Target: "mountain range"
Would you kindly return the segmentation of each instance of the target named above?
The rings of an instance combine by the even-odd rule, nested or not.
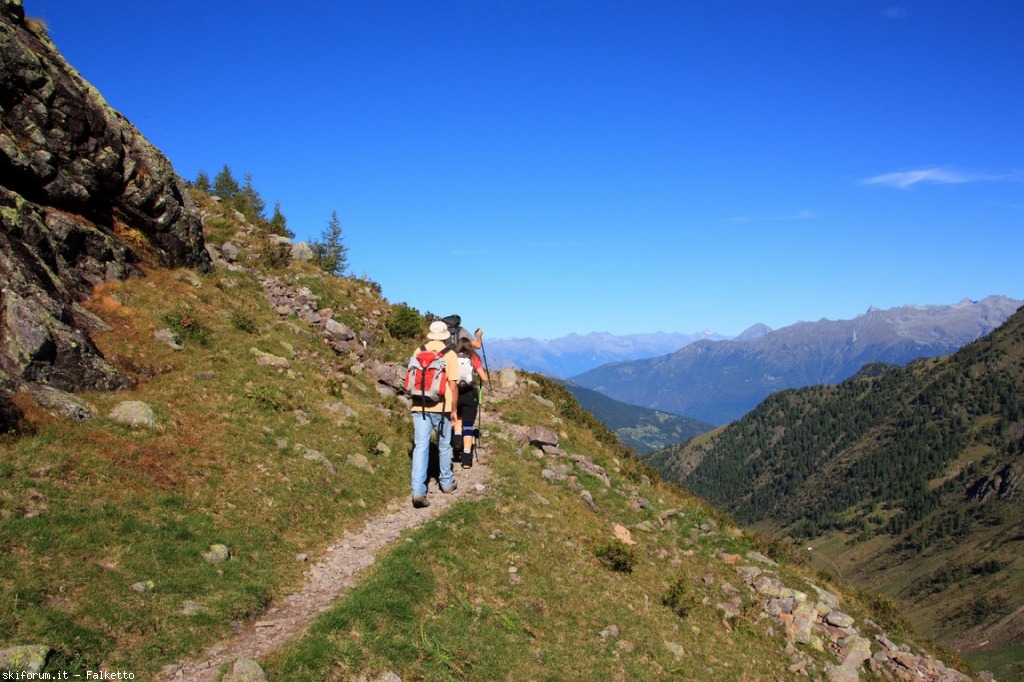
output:
[[[486,346],[491,366],[496,368],[511,367],[537,372],[556,378],[566,378],[604,364],[616,361],[648,358],[673,352],[698,340],[728,338],[709,331],[691,334],[662,332],[630,335],[614,335],[602,332],[594,332],[582,335],[578,334],[547,340],[528,338],[486,339]]]
[[[1017,662],[1007,679],[1024,678],[1024,386],[1024,308],[996,330],[949,356],[916,361],[904,367],[870,366],[867,371],[837,385],[777,391],[739,421],[655,454],[649,460],[668,480],[676,480],[741,521],[759,529],[799,539],[822,568],[862,587],[887,593],[933,637],[965,653]]]
[[[733,340],[700,340],[670,354],[647,359],[613,362],[571,377],[571,381],[624,402],[681,415],[718,425],[738,419],[774,392],[788,388],[837,383],[854,375],[867,363],[875,362],[902,365],[916,359],[946,355],[996,328],[1021,306],[1022,301],[995,295],[979,301],[964,300],[954,305],[903,306],[884,310],[873,308],[851,320],[802,322],[772,331],[760,328]]]

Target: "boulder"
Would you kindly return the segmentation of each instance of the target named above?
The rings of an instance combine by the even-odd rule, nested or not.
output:
[[[228,672],[222,679],[223,682],[266,682],[267,678],[265,673],[258,663],[251,659],[246,657],[240,657],[234,661],[231,668]]]
[[[51,651],[49,647],[41,645],[19,645],[0,649],[0,671],[26,675],[25,679],[38,678],[43,669]],[[12,677],[9,679],[23,679],[20,677]]]
[[[115,422],[134,428],[156,428],[158,426],[155,415],[151,407],[143,401],[123,401],[114,406],[109,416]]]

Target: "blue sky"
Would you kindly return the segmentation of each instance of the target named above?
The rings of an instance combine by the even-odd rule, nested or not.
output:
[[[483,326],[489,336],[552,338],[575,332],[713,331],[733,336],[757,321],[776,328],[800,321],[853,318],[871,306],[946,304],[996,293],[1024,299],[1024,1],[1004,0],[875,2],[870,0],[554,0],[227,2],[203,0],[24,0],[27,15],[45,19],[54,42],[73,66],[168,156],[181,176],[215,175],[226,162],[239,180],[247,172],[270,207],[278,200],[297,239],[316,239],[337,210],[353,271],[381,283],[386,298],[437,313],[459,312],[469,327]]]

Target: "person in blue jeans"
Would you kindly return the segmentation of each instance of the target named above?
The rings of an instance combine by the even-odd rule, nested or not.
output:
[[[458,487],[452,472],[452,448],[451,444],[452,424],[457,417],[459,368],[457,356],[453,349],[445,344],[450,335],[447,326],[443,321],[434,321],[430,326],[426,343],[419,347],[415,353],[431,352],[438,353],[443,357],[447,379],[441,399],[435,402],[418,399],[415,390],[409,392],[413,401],[412,416],[414,431],[414,443],[411,472],[412,501],[413,507],[418,508],[429,506],[426,486],[431,438],[433,431],[438,432],[439,466],[439,484],[442,492],[451,493]]]

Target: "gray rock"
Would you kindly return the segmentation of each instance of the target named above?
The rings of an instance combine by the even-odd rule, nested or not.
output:
[[[51,652],[51,648],[43,645],[20,645],[0,649],[0,671],[38,676],[42,671]]]
[[[664,644],[665,648],[666,647],[676,660],[681,659],[685,654],[684,648],[680,644],[666,640],[665,639]]]
[[[530,428],[526,435],[526,441],[531,444],[536,445],[558,445],[558,434],[551,429],[540,425],[537,425]]]
[[[315,462],[321,465],[331,474],[335,474],[336,470],[334,466],[324,454],[314,449],[306,448],[304,451],[303,458],[307,460]]]
[[[499,371],[498,376],[498,387],[502,389],[507,389],[515,387],[518,381],[518,376],[515,370],[511,368],[506,368]]]
[[[115,422],[126,425],[132,428],[145,428],[154,429],[158,427],[155,415],[151,407],[142,401],[123,401],[114,406],[109,416]]]
[[[95,408],[76,396],[48,385],[30,384],[28,390],[36,401],[49,412],[62,418],[74,421],[89,421],[95,416]]]
[[[335,401],[325,405],[325,410],[328,412],[339,415],[344,418],[352,418],[357,414],[354,410],[341,401]]]
[[[186,600],[182,602],[180,614],[190,617],[201,614],[207,614],[211,613],[210,609],[192,600]]]
[[[210,546],[210,550],[202,553],[203,559],[209,563],[220,563],[228,560],[231,556],[230,549],[224,544],[217,543]]]
[[[585,456],[581,455],[572,456],[581,470],[582,471],[601,480],[606,487],[610,487],[610,479],[604,469]]]
[[[220,250],[224,259],[230,262],[236,261],[240,253],[239,247],[230,241],[223,244]]]
[[[256,364],[261,366],[285,369],[290,368],[291,364],[289,359],[261,351],[253,346],[250,351],[256,358]]]
[[[355,339],[355,333],[346,325],[333,319],[328,319],[324,321],[324,332],[327,337],[332,340],[349,341]]]
[[[302,261],[309,261],[313,259],[314,255],[311,246],[306,242],[298,242],[291,246],[291,256],[293,260]]]
[[[374,473],[374,468],[365,455],[360,453],[358,454],[352,454],[348,455],[347,460],[349,464],[357,468],[372,474]]]
[[[168,328],[158,330],[154,331],[153,335],[156,340],[165,344],[175,350],[181,350],[184,348],[180,343],[180,339],[174,331]]]
[[[222,679],[222,682],[266,682],[267,678],[265,673],[259,664],[247,657],[241,657],[235,660],[231,668]]]
[[[852,626],[855,621],[851,616],[836,610],[833,610],[825,616],[825,620],[827,623],[836,627],[845,628]]]
[[[551,401],[537,394],[533,394],[533,398],[539,403],[544,406],[550,409],[555,409],[555,404]]]
[[[778,563],[761,553],[756,551],[750,551],[745,554],[747,559],[771,566],[778,566]]]

